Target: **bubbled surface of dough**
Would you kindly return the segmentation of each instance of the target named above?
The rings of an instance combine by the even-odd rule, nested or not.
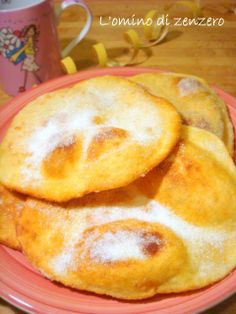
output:
[[[145,91],[139,86],[123,78],[108,76],[103,76],[79,83],[71,87],[44,95],[34,100],[19,112],[11,124],[0,148],[0,180],[5,186],[23,193],[53,201],[65,201],[95,191],[100,191],[124,186],[148,171],[163,160],[169,153],[179,138],[180,128],[180,118],[173,106],[163,99],[154,97]]]
[[[236,182],[235,167],[223,143],[214,135],[209,132],[191,127],[183,127],[181,140],[171,155],[165,161],[144,177],[123,188],[91,194],[62,204],[50,203],[29,198],[21,215],[17,229],[23,250],[33,264],[45,275],[68,286],[124,299],[142,299],[161,293],[183,292],[204,287],[223,278],[233,270],[236,265],[236,211],[235,194]],[[220,185],[224,194],[218,195]],[[211,175],[216,183],[213,187]],[[216,179],[215,172],[220,175]]]
[[[17,220],[22,209],[26,198],[23,196],[8,190],[0,184],[0,243],[10,247],[14,249],[20,250],[20,245],[17,237],[16,230],[16,226]]]
[[[171,102],[176,108],[181,115],[184,124],[204,129],[211,132],[216,135],[221,139],[222,139],[231,155],[232,156],[234,152],[234,136],[232,124],[225,103],[203,79],[197,77],[184,74],[174,73],[145,73],[129,78],[133,81],[140,84],[155,96],[163,97]]]

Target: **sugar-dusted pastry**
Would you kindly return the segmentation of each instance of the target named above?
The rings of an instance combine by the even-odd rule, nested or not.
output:
[[[100,294],[104,294],[123,299],[140,299],[152,296],[157,292],[158,286],[178,274],[187,261],[187,253],[183,243],[179,237],[167,227],[157,223],[151,218],[153,214],[151,209],[145,214],[146,197],[140,199],[144,204],[139,203],[140,195],[136,192],[119,190],[121,191],[108,191],[99,193],[94,196],[86,196],[71,204],[62,206],[34,200],[29,200],[25,209],[22,213],[18,229],[18,234],[24,253],[35,267],[45,276],[52,280],[56,280],[70,287],[94,292]],[[146,217],[148,222],[142,221]],[[170,267],[170,260],[174,261]]]
[[[181,141],[170,157],[149,174],[127,187],[88,195],[82,198],[61,204],[29,199],[21,215],[17,229],[19,238],[23,251],[36,268],[51,280],[55,280],[74,288],[90,291],[123,299],[141,299],[153,296],[157,293],[183,292],[204,287],[221,279],[231,272],[236,265],[236,170],[231,158],[221,141],[214,135],[206,131],[185,126]]]
[[[182,132],[181,139],[170,156],[157,167],[147,174],[145,178],[137,180],[138,185],[142,192],[149,197],[156,199],[182,217],[188,221],[197,225],[207,226],[210,225],[219,225],[228,221],[230,222],[236,215],[236,167],[224,145],[215,135],[207,131],[197,128],[184,126]]]
[[[16,223],[26,198],[22,195],[10,191],[5,188],[0,184],[0,243],[12,248],[20,250],[20,245],[16,233]]]
[[[183,122],[187,125],[193,126],[210,131],[222,139],[231,155],[232,156],[234,152],[234,137],[232,124],[226,107],[224,101],[218,97],[216,93],[209,86],[203,79],[197,77],[184,74],[172,73],[143,73],[130,78],[133,81],[140,84],[155,96],[163,97],[171,102],[176,108],[181,115]]]
[[[9,128],[0,148],[0,181],[6,186],[17,191],[48,200],[59,201],[65,201],[95,191],[100,191],[125,186],[147,172],[163,160],[169,153],[178,140],[180,131],[180,118],[173,106],[163,99],[152,96],[138,85],[123,78],[108,76],[104,76],[82,82],[74,86],[44,95],[34,100],[29,104],[17,115]]]
[[[214,135],[209,132],[193,127],[184,127],[180,142],[171,156],[143,178],[137,181],[136,185],[147,197],[152,199],[171,211],[168,224],[176,231],[176,221],[172,220],[173,215],[177,216],[188,225],[182,225],[182,230],[176,233],[180,236],[180,232],[187,247],[189,265],[183,269],[178,275],[159,287],[158,292],[163,293],[185,291],[203,287],[222,278],[236,267],[236,167],[222,142]],[[166,219],[161,215],[160,223]]]

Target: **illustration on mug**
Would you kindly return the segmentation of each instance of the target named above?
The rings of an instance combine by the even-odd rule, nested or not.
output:
[[[34,75],[37,81],[42,82],[37,72],[40,68],[38,64],[36,63],[35,58],[38,50],[37,45],[37,40],[39,33],[35,24],[29,24],[20,31],[18,30],[13,31],[11,28],[7,27],[0,29],[0,55],[7,59],[15,65],[21,65],[21,70],[24,71],[24,80],[19,88],[19,92],[25,91],[29,74]]]

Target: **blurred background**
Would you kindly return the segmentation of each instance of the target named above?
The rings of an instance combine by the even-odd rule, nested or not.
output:
[[[235,80],[236,69],[236,1],[212,0],[201,0],[200,4],[202,8],[202,14],[206,17],[223,17],[225,21],[224,26],[206,27],[196,26],[180,27],[172,26],[166,38],[159,44],[151,48],[150,57],[139,66],[157,67],[166,70],[192,74],[200,76],[206,79],[209,83],[214,84],[228,92],[236,96],[236,78]],[[110,57],[117,57],[122,59],[127,51],[127,46],[123,38],[123,33],[130,27],[121,27],[102,26],[98,23],[101,15],[105,22],[109,16],[116,17],[123,17],[127,18],[134,14],[138,17],[144,17],[148,11],[155,9],[161,13],[165,7],[177,1],[159,0],[86,0],[93,14],[94,20],[91,30],[85,39],[72,51],[71,55],[76,62],[78,69],[84,69],[96,65],[92,54],[91,45],[101,41],[107,49]],[[85,19],[83,11],[74,7],[63,13],[61,24],[59,26],[59,34],[61,42],[63,48],[77,32]],[[187,7],[177,6],[171,10],[171,16],[193,17],[193,15]],[[140,34],[142,37],[142,27],[134,27]],[[78,23],[78,16],[80,16],[80,23]],[[60,0],[55,2],[59,4]]]
[[[220,27],[218,26],[191,26],[183,27],[171,26],[167,35],[162,42],[145,51],[145,59],[141,52],[136,61],[141,63],[137,66],[150,67],[154,67],[166,70],[193,74],[204,78],[211,84],[215,85],[236,96],[236,78],[235,80],[236,69],[236,0],[190,0],[201,6],[201,15],[205,17],[224,18],[224,25]],[[93,22],[92,27],[85,39],[74,48],[70,54],[77,66],[78,71],[97,66],[97,61],[93,54],[92,45],[102,42],[106,48],[109,58],[115,58],[120,61],[127,59],[130,47],[124,40],[123,35],[130,27],[126,26],[101,26],[99,22],[101,16],[104,21],[108,20],[109,16],[119,18],[128,18],[135,14],[135,18],[140,18],[145,16],[147,12],[154,9],[161,13],[170,5],[178,1],[160,0],[88,0],[86,1],[92,12],[93,16]],[[73,6],[62,13],[62,18],[58,28],[61,47],[65,47],[80,30],[85,20],[85,15],[83,9]],[[170,12],[170,17],[194,17],[191,11],[187,6],[174,5]],[[0,90],[0,104],[9,99],[9,96]],[[131,27],[137,31],[141,38],[143,38],[143,26],[138,27]],[[55,0],[56,10],[60,5],[61,0]]]

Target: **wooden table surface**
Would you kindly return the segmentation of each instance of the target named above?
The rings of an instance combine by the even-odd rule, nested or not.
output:
[[[170,31],[166,39],[162,43],[151,48],[148,52],[149,56],[140,66],[151,67],[155,67],[172,71],[194,74],[205,78],[210,84],[214,84],[235,96],[236,96],[236,15],[226,10],[221,4],[223,0],[215,1],[200,1],[206,9],[203,10],[204,16],[221,17],[225,18],[225,24],[221,27],[201,27],[197,26],[179,27],[171,27]],[[70,54],[77,64],[78,70],[85,69],[96,66],[91,47],[94,43],[103,42],[107,49],[110,57],[115,58],[124,59],[128,49],[128,45],[124,41],[122,34],[128,27],[120,27],[102,26],[98,23],[101,15],[105,20],[108,16],[117,17],[129,17],[134,14],[138,17],[142,17],[151,9],[161,9],[163,5],[174,1],[140,0],[121,0],[117,1],[107,0],[86,0],[93,14],[94,20],[91,30],[87,36]],[[60,39],[62,48],[78,33],[85,19],[83,11],[74,7],[62,14],[62,20],[59,26],[59,37]],[[208,314],[232,314],[236,313],[236,296],[234,296],[212,309],[204,312]],[[11,310],[15,313],[22,313],[2,302],[0,306],[0,314],[4,314]],[[11,98],[0,89],[0,105]],[[176,9],[175,14],[183,16],[191,16],[187,9]],[[236,7],[236,1],[232,0],[232,7]],[[136,28],[136,29],[142,36],[142,29]],[[61,1],[55,0],[57,7]]]

